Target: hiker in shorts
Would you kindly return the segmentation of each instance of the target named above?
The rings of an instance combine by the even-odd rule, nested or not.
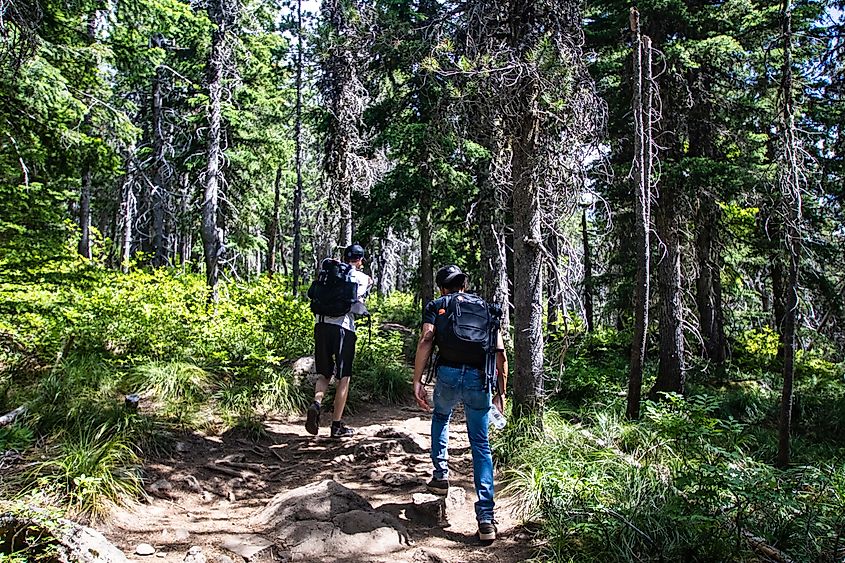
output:
[[[451,265],[440,269],[434,278],[442,296],[428,303],[424,311],[422,329],[416,353],[413,379],[414,395],[419,407],[431,412],[422,378],[435,344],[438,348],[431,428],[431,457],[433,464],[433,475],[427,486],[429,492],[447,496],[449,487],[448,448],[448,428],[453,409],[459,403],[463,403],[473,462],[474,484],[478,499],[475,506],[479,540],[491,543],[495,538],[493,463],[488,434],[488,423],[492,404],[500,413],[504,413],[504,399],[507,383],[508,366],[501,333],[498,329],[498,320],[488,328],[490,345],[482,356],[461,357],[461,346],[450,346],[447,340],[453,332],[449,324],[456,308],[460,316],[460,304],[472,301],[481,303],[483,307],[494,307],[477,297],[465,293],[468,278],[457,266]]]
[[[330,435],[333,439],[354,436],[354,429],[345,425],[342,418],[348,395],[356,344],[355,314],[367,311],[362,304],[373,284],[372,278],[360,270],[363,266],[364,248],[357,244],[353,244],[344,249],[343,260],[352,267],[350,274],[352,279],[357,285],[357,301],[346,314],[338,316],[315,315],[314,339],[315,343],[315,366],[318,377],[315,386],[314,400],[307,410],[305,429],[312,435],[318,435],[320,423],[321,403],[333,376],[337,378]]]

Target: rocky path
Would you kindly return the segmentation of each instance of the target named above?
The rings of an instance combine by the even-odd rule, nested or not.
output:
[[[424,484],[429,476],[428,437],[430,417],[413,407],[378,407],[347,416],[347,423],[359,430],[355,437],[342,440],[329,439],[325,414],[320,434],[315,438],[304,431],[302,418],[274,419],[264,424],[268,435],[256,444],[234,434],[184,436],[170,457],[150,461],[147,466],[149,502],[115,512],[109,523],[97,527],[134,562],[198,562],[331,561],[382,562],[513,562],[529,560],[534,552],[529,536],[518,528],[505,499],[498,498],[499,539],[489,547],[478,542],[473,507],[472,466],[462,413],[456,411],[451,429],[450,449],[453,489],[445,501],[426,494]]]

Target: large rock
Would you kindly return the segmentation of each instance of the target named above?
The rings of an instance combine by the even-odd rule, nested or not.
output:
[[[306,380],[313,385],[317,378],[315,360],[313,356],[300,357],[292,363],[291,369],[294,381],[298,383]]]
[[[409,543],[407,532],[402,523],[390,514],[374,510],[368,501],[355,492],[332,480],[307,485],[275,496],[265,507],[252,517],[251,522],[254,526],[263,528],[263,534],[274,538],[277,545],[285,545],[292,560],[310,560],[367,555],[380,555],[403,549]]]

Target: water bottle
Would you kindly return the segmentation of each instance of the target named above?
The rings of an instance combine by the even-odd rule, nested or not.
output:
[[[495,405],[491,405],[488,415],[489,423],[493,426],[498,430],[503,429],[507,423],[507,420],[504,414],[499,411]]]

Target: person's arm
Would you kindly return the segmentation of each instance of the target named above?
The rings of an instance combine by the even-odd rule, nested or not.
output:
[[[429,358],[432,352],[434,344],[434,324],[425,322],[422,326],[420,337],[418,343],[415,357],[413,382],[414,394],[415,399],[419,406],[428,412],[432,409],[428,403],[427,404],[425,387],[422,383],[422,378]]]
[[[504,413],[504,398],[506,394],[508,377],[508,361],[505,351],[503,338],[500,332],[497,341],[496,362],[497,380],[498,392],[493,398],[493,404],[497,407],[500,412]]]

